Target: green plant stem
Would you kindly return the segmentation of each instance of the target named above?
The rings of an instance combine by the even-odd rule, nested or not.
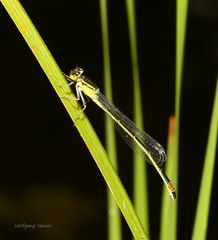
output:
[[[139,128],[143,130],[143,116],[141,92],[139,70],[138,58],[137,47],[136,22],[135,13],[135,5],[134,0],[126,0],[126,7],[127,13],[128,25],[130,44],[131,56],[133,76],[133,85],[134,107],[134,121]],[[133,193],[134,199],[134,204],[138,215],[143,225],[147,232],[149,232],[149,218],[148,197],[147,176],[145,160],[140,156],[134,152],[134,175],[133,173],[134,181],[134,189],[133,187],[134,195]]]
[[[211,196],[211,192],[214,172],[215,166],[215,159],[217,151],[218,126],[218,76],[217,78],[217,82],[214,101],[211,120],[209,133],[207,146],[203,171],[201,182],[200,189],[195,220],[193,232],[192,236],[192,240],[204,240],[206,239],[208,220],[209,211]]]
[[[105,94],[108,99],[113,103],[112,92],[112,87],[111,72],[110,61],[109,38],[108,24],[107,7],[107,0],[100,0],[101,25],[102,37],[103,50],[104,64],[104,84]],[[107,193],[108,209],[108,240],[121,240],[122,238],[121,218],[119,209],[109,189]],[[105,131],[106,149],[110,160],[112,164],[117,171],[118,165],[117,156],[115,132],[114,125],[109,117],[105,113]]]

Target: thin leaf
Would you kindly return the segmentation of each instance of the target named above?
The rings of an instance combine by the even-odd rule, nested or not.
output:
[[[200,190],[197,207],[193,232],[192,236],[192,240],[202,240],[206,239],[208,220],[209,211],[211,196],[211,192],[214,172],[215,164],[215,159],[217,151],[218,124],[218,76],[217,79],[217,83],[214,101],[211,120],[209,133],[206,152],[204,165],[200,188]]]
[[[179,198],[178,189],[178,173],[179,151],[179,140],[180,118],[181,92],[182,80],[182,75],[184,58],[184,54],[186,34],[186,26],[187,14],[188,0],[177,0],[176,9],[176,64],[175,68],[176,72],[175,81],[176,81],[175,86],[175,135],[174,150],[174,154],[173,159],[166,164],[167,171],[172,168],[167,164],[171,164],[173,169],[173,173],[167,173],[170,177],[172,174],[172,181],[176,189],[177,193],[177,202]],[[167,204],[162,208],[165,209],[165,216],[163,216],[162,220],[165,221],[170,218],[170,229],[165,222],[161,222],[162,229],[161,230],[161,239],[163,240],[167,239],[168,240],[172,240],[177,239],[177,204],[176,202],[170,210],[170,204],[167,199],[164,204]],[[168,234],[165,233],[168,232]]]
[[[143,121],[141,92],[139,72],[138,58],[137,47],[136,22],[135,13],[135,5],[134,0],[126,0],[126,4],[128,24],[130,43],[131,56],[132,66],[133,77],[134,109],[134,121],[137,126],[141,129],[143,129]],[[143,225],[147,232],[149,232],[149,218],[148,197],[147,176],[146,171],[146,167],[145,160],[140,156],[136,153],[134,153],[134,189],[133,187],[134,195],[133,193],[134,199],[134,204],[138,215]]]
[[[107,0],[100,0],[101,25],[102,35],[103,50],[104,64],[104,84],[105,94],[108,99],[112,102],[112,88],[111,71],[110,62],[109,39],[108,25],[107,8]],[[119,209],[110,191],[107,192],[108,206],[108,240],[121,240],[122,238],[121,218]],[[106,145],[106,149],[110,160],[115,169],[118,169],[118,165],[117,156],[115,132],[114,126],[111,119],[105,115],[105,121]]]

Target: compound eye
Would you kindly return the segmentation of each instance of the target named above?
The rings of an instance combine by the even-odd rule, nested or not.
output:
[[[77,76],[75,77],[80,77],[82,75],[83,71],[83,69],[79,67],[74,68],[76,69],[71,70],[70,75]]]

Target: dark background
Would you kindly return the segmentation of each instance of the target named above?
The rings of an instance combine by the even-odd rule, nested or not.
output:
[[[0,205],[0,239],[106,239],[107,230],[106,226],[106,187],[104,181],[86,147],[41,68],[4,8],[0,6],[1,43],[0,56],[1,76],[1,92],[0,96],[1,116]],[[217,45],[218,39],[218,16],[217,1],[190,1],[189,10],[182,91],[180,149],[178,215],[178,239],[190,239],[193,223],[210,121],[216,81],[218,57]],[[174,111],[175,39],[175,6],[173,1],[156,1],[150,2],[137,0],[136,5],[138,48],[145,123],[145,129],[166,147],[169,117]],[[103,66],[99,1],[23,1],[21,2],[62,70],[67,73],[72,67],[81,66],[103,91]],[[114,98],[114,103],[132,119],[132,79],[125,0],[108,1],[111,57]],[[161,181],[153,169],[149,165],[150,201],[151,227],[151,239],[158,239],[161,193]],[[132,162],[129,158],[132,153],[119,138],[118,145],[120,176],[128,193],[132,195]],[[217,167],[216,165],[211,202],[207,239],[214,239],[217,225]],[[91,102],[86,112],[103,143],[104,141],[104,114]],[[14,226],[21,223],[31,224],[44,223],[52,224],[52,228],[28,230]],[[124,239],[131,239],[131,234],[124,220]],[[120,88],[125,83],[125,92]]]

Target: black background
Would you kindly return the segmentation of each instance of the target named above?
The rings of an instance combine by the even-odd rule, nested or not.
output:
[[[72,239],[106,239],[106,189],[104,181],[82,140],[35,58],[3,7],[0,6],[1,46],[0,52],[1,80],[1,125],[0,198],[0,239]],[[218,20],[217,1],[190,1],[189,8],[182,92],[180,148],[178,215],[178,239],[190,239],[193,223],[208,133],[217,74],[218,51],[217,50],[218,34],[217,30]],[[156,1],[150,2],[137,0],[136,5],[137,31],[142,95],[146,130],[166,147],[169,117],[174,111],[175,39],[175,3],[171,1]],[[34,1],[21,1],[21,2],[62,70],[67,73],[72,67],[81,66],[103,91],[103,65],[99,1]],[[114,103],[132,119],[132,79],[125,0],[108,1],[108,9]],[[159,229],[161,182],[154,170],[149,165],[150,201],[151,227],[151,239],[158,239]],[[120,164],[120,176],[130,196],[132,192],[132,162],[129,158],[132,152],[118,138],[118,148]],[[217,223],[217,177],[215,169],[207,239],[214,239]],[[103,143],[104,141],[104,114],[94,104],[90,103],[86,112]],[[23,223],[32,224],[43,223],[53,224],[50,229],[25,230],[14,225]],[[124,239],[131,239],[131,235],[124,221]],[[124,83],[126,87],[124,92],[121,87]]]

